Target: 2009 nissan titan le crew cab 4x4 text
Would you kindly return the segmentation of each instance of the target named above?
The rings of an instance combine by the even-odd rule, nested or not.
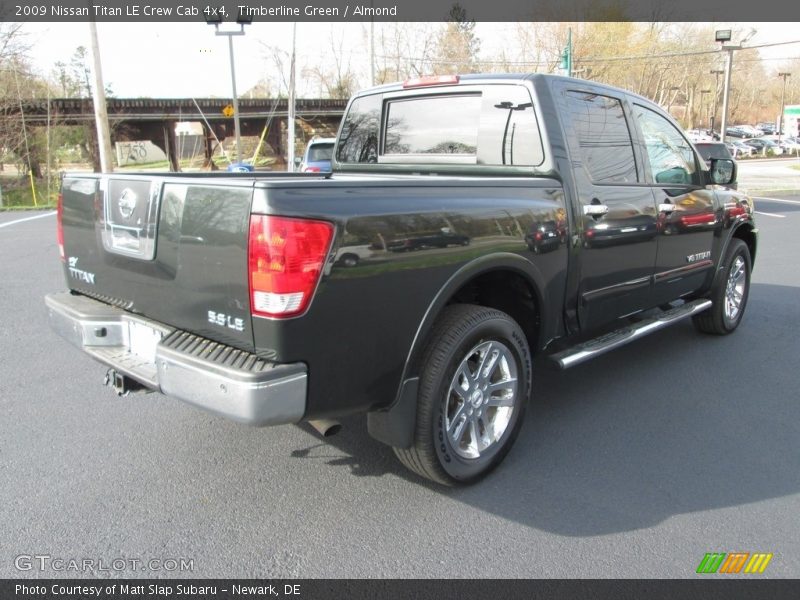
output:
[[[235,420],[260,426],[308,421],[324,433],[342,415],[367,412],[370,435],[392,446],[403,464],[423,477],[446,484],[473,482],[501,462],[518,434],[529,397],[536,392],[531,360],[551,360],[564,369],[690,316],[701,332],[724,335],[737,329],[746,306],[757,237],[751,199],[727,186],[736,180],[736,164],[730,160],[703,161],[670,116],[648,100],[625,91],[585,81],[537,74],[425,78],[366,90],[351,99],[334,148],[333,174],[72,174],[65,176],[58,212],[58,239],[69,291],[46,296],[51,324],[62,336],[107,366],[116,391],[155,390]]]

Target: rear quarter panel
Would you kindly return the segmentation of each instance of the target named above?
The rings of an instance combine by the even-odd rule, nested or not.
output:
[[[363,411],[385,406],[394,401],[408,356],[429,312],[440,309],[445,296],[473,274],[496,267],[520,271],[536,284],[545,306],[563,308],[567,258],[567,236],[547,251],[534,255],[524,237],[542,221],[566,220],[563,191],[555,180],[537,179],[400,178],[381,182],[375,178],[355,176],[288,188],[272,187],[256,190],[254,212],[330,220],[336,223],[336,235],[320,285],[306,314],[289,320],[253,319],[256,348],[260,355],[282,362],[305,361],[310,369],[307,418]],[[341,247],[367,245],[372,252],[351,267],[333,260]],[[559,309],[542,326],[542,337],[553,337],[561,325]],[[425,240],[406,250],[392,249],[394,239]]]

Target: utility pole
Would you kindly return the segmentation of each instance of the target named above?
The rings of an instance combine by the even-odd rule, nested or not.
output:
[[[713,99],[713,107],[711,119],[711,123],[710,128],[713,134],[717,113],[717,108],[719,97],[719,76],[725,73],[722,69],[710,70],[711,74],[715,75],[715,85]]]
[[[295,156],[295,65],[296,43],[296,22],[294,22],[292,33],[292,50],[290,62],[289,95],[288,101],[287,130],[287,172],[294,172],[295,168],[294,160]]]
[[[113,172],[113,163],[111,159],[111,147],[105,94],[100,57],[99,45],[95,20],[91,20],[89,24],[91,41],[91,49],[93,61],[94,80],[93,101],[101,172],[108,173]]]
[[[787,78],[792,74],[788,72],[780,72],[777,76],[783,78],[783,83],[781,99],[781,107],[779,116],[778,121],[778,141],[780,142],[782,139],[784,120],[785,101],[786,83]]]
[[[375,86],[375,52],[374,29],[374,16],[372,16],[370,20],[370,61],[371,83],[372,86]],[[371,7],[374,7],[374,0],[371,0]]]

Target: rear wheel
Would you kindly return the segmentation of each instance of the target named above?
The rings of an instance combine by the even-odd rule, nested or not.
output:
[[[733,238],[730,243],[723,260],[723,269],[712,289],[710,297],[713,303],[711,308],[704,312],[693,317],[693,321],[697,329],[703,332],[718,335],[724,335],[733,332],[741,322],[746,306],[749,294],[751,270],[751,259],[749,249],[742,240]]]
[[[434,328],[423,358],[419,389],[414,444],[408,449],[395,448],[395,453],[407,468],[424,477],[446,485],[472,482],[484,476],[503,460],[518,435],[530,391],[531,373],[530,353],[526,339],[518,324],[506,314],[494,309],[471,305],[454,305],[446,309]]]
[[[359,262],[359,257],[356,255],[351,253],[347,253],[342,255],[340,259],[341,264],[346,267],[353,267],[357,266]]]

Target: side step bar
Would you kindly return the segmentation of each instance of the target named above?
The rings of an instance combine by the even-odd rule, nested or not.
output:
[[[674,324],[711,307],[712,303],[709,299],[698,299],[663,312],[658,315],[624,327],[564,350],[549,357],[553,361],[562,369],[568,369],[654,332]]]

